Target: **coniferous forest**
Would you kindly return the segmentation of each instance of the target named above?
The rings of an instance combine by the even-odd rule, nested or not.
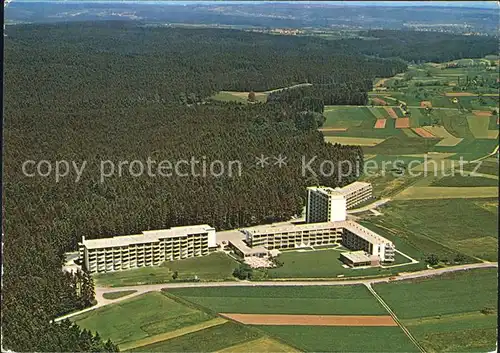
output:
[[[117,351],[116,345],[68,322],[51,323],[58,316],[93,304],[93,282],[86,273],[67,275],[61,269],[66,251],[75,251],[82,236],[93,238],[139,233],[144,230],[192,224],[207,223],[221,230],[289,219],[302,211],[306,186],[317,184],[335,186],[350,183],[358,177],[354,174],[345,177],[302,174],[301,159],[317,156],[317,160],[363,162],[361,148],[327,144],[317,129],[322,123],[323,105],[328,104],[366,104],[373,78],[392,76],[405,70],[407,61],[439,58],[446,60],[470,55],[468,44],[474,44],[478,57],[496,50],[496,42],[488,38],[452,37],[457,49],[444,52],[440,41],[431,41],[418,52],[402,50],[420,39],[408,32],[372,33],[391,37],[387,44],[377,47],[362,40],[338,40],[277,36],[231,30],[163,28],[151,28],[128,22],[100,22],[47,25],[14,25],[5,39],[4,222],[4,265],[2,317],[4,347],[17,351]],[[114,175],[100,180],[101,161],[166,160],[189,160],[193,157],[208,161],[239,161],[242,174],[230,176],[131,175],[126,167],[122,176]],[[77,183],[74,171],[57,182],[51,173],[47,177],[23,175],[22,166],[26,160],[73,161],[79,165],[86,161],[86,167]],[[272,93],[266,103],[243,104],[212,101],[209,97],[221,90],[244,91],[264,91],[302,83],[313,85]],[[260,168],[256,163],[256,156],[287,156],[287,166]]]

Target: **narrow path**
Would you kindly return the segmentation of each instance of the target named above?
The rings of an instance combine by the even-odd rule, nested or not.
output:
[[[369,283],[365,283],[365,285],[368,289],[379,302],[387,311],[398,325],[401,328],[405,334],[419,350],[420,352],[425,353],[424,349],[397,317],[395,313],[392,310],[379,295],[375,291]]]
[[[416,260],[400,251],[396,249],[395,252],[396,252],[410,260],[412,262],[406,263],[393,265],[385,266],[380,266],[383,268],[392,268],[405,266],[419,263],[420,262]]]
[[[269,90],[262,92],[267,94],[276,92],[284,90],[296,88],[303,87],[312,86],[312,84],[310,83],[300,83],[302,84],[298,84],[286,87]]]
[[[498,268],[498,262],[483,262],[479,263],[453,266],[437,269],[432,269],[405,273],[401,273],[395,278],[391,280],[394,276],[389,276],[369,279],[331,280],[327,279],[323,280],[318,280],[318,278],[310,279],[283,280],[267,281],[234,281],[212,282],[197,282],[169,283],[142,285],[119,287],[95,287],[95,293],[96,305],[89,308],[62,316],[54,320],[55,322],[68,318],[105,306],[112,303],[116,303],[139,295],[154,291],[171,288],[213,287],[250,286],[248,287],[261,286],[323,286],[344,285],[371,284],[410,279],[433,276],[453,272],[481,268]],[[118,298],[114,300],[105,299],[102,294],[126,290],[136,290],[136,292],[126,296]]]

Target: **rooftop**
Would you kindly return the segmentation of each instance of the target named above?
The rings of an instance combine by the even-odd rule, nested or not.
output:
[[[239,250],[245,255],[260,254],[264,253],[266,254],[269,252],[266,248],[262,246],[258,246],[250,248],[244,241],[240,239],[237,239],[233,240],[228,241],[235,247]]]
[[[360,189],[366,187],[371,186],[371,184],[369,183],[356,181],[343,187],[344,188],[336,188],[335,190],[343,194],[352,192]]]
[[[368,241],[373,244],[385,244],[389,243],[392,244],[392,242],[367,228],[353,221],[344,221],[344,228],[350,231],[360,237]]]
[[[319,191],[325,194],[332,195],[344,195],[351,192],[361,189],[365,187],[371,186],[371,184],[369,183],[356,181],[352,183],[345,186],[341,188],[339,187],[335,188],[323,186],[315,187],[310,187],[306,188],[309,189]]]
[[[360,237],[374,244],[380,244],[393,243],[367,228],[353,221],[348,220],[346,221],[312,223],[289,224],[283,225],[262,225],[243,229],[241,230],[247,232],[252,235],[256,235],[274,233],[283,233],[310,230],[341,228],[346,229]]]
[[[352,262],[355,263],[370,262],[371,260],[370,256],[362,250],[358,251],[348,252],[346,252],[340,254]]]
[[[197,234],[206,232],[215,229],[207,224],[202,225],[186,226],[178,227],[174,227],[167,229],[143,231],[142,234],[119,236],[109,238],[93,239],[83,239],[82,244],[88,249],[94,249],[125,246],[136,244],[141,244],[158,242],[161,239],[172,237],[185,236],[189,234]]]
[[[242,230],[252,234],[261,234],[276,233],[289,232],[309,230],[326,229],[337,228],[342,227],[342,222],[320,222],[318,223],[302,223],[296,224],[274,225],[273,224],[256,226],[242,229]]]

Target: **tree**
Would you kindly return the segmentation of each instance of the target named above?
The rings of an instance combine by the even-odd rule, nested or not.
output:
[[[178,278],[178,271],[175,271],[172,276],[172,279],[175,280]]]
[[[432,266],[436,266],[439,262],[439,260],[438,256],[434,254],[431,254],[427,256],[425,260],[428,264]]]
[[[95,299],[95,292],[93,279],[90,273],[86,270],[84,270],[81,275],[82,281],[80,291],[80,302],[82,308],[88,307],[94,305]]]
[[[252,273],[253,271],[251,267],[247,264],[240,264],[239,267],[235,268],[233,272],[233,276],[241,280],[248,280],[252,278]]]
[[[464,263],[466,261],[466,257],[463,254],[459,253],[454,257],[454,262],[457,263]]]
[[[256,101],[256,97],[255,92],[251,91],[248,94],[248,101],[250,102],[254,102]]]
[[[481,313],[485,315],[489,315],[495,313],[495,308],[491,307],[485,307],[479,311],[481,312]]]

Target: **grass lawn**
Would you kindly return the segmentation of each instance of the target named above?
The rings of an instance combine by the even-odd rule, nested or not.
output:
[[[297,314],[375,315],[383,315],[387,313],[365,286],[359,285],[355,286],[308,286],[304,287],[294,286],[273,287],[269,286],[241,287],[228,287],[182,288],[168,289],[167,292],[209,309],[214,312],[221,313]]]
[[[411,280],[374,284],[373,287],[400,319],[410,319],[460,313],[477,312],[487,307],[497,308],[497,269],[478,269],[457,272],[426,278],[422,278]]]
[[[484,351],[482,352],[494,351],[496,338],[496,333],[497,319],[495,314],[484,315],[478,312],[471,313],[434,316],[430,318],[426,318],[407,320],[403,320],[405,325],[420,342],[428,352],[473,352]]]
[[[486,186],[498,186],[498,179],[464,175],[465,176],[458,175],[454,176],[447,176],[437,180],[432,183],[431,186],[452,187],[463,187]]]
[[[490,117],[486,116],[470,116],[466,119],[468,120],[469,128],[473,134],[475,138],[488,138],[488,134],[490,119]]]
[[[396,155],[425,153],[432,150],[434,145],[440,141],[439,139],[429,138],[413,138],[406,136],[402,131],[401,134],[397,136],[393,136],[388,138],[384,141],[374,146],[363,147],[363,151],[368,154]]]
[[[141,347],[147,346],[175,338],[181,336],[199,331],[227,323],[228,320],[224,319],[220,317],[216,317],[216,318],[196,324],[187,326],[182,328],[167,332],[162,333],[157,335],[149,336],[143,339],[123,344],[120,344],[119,348],[122,351],[132,350]]]
[[[345,277],[356,277],[386,275],[391,275],[400,271],[415,270],[414,265],[399,267],[392,269],[373,268],[359,269],[344,268],[339,258],[341,252],[334,250],[324,250],[320,251],[299,252],[297,251],[289,252],[285,252],[279,255],[279,259],[283,262],[283,266],[278,268],[268,269],[268,276],[271,278],[333,278],[341,275]]]
[[[492,161],[488,160],[484,160],[476,163],[469,163],[464,165],[463,169],[466,171],[475,171],[477,173],[494,175],[498,176],[499,174],[499,164],[496,160]],[[475,170],[478,165],[479,163],[479,169]]]
[[[418,350],[399,327],[339,327],[305,326],[258,326],[260,329],[278,337],[305,352],[417,352]]]
[[[103,294],[103,298],[111,300],[120,298],[131,294],[137,292],[136,290],[128,290],[124,291],[121,291],[106,293]]]
[[[105,339],[110,338],[114,343],[119,344],[136,341],[141,339],[209,320],[212,316],[206,313],[178,303],[159,292],[152,292],[113,304],[76,316],[71,320],[77,323],[80,327],[99,332],[100,336]]]
[[[467,161],[471,161],[480,158],[489,154],[493,151],[498,144],[497,140],[488,139],[484,139],[468,140],[465,139],[456,146],[452,147],[435,147],[434,150],[438,152],[458,152],[453,156],[449,158],[456,160],[462,158]]]
[[[407,201],[392,201],[381,208],[383,215],[373,218],[370,222],[403,239],[425,254],[433,253],[444,259],[451,261],[456,254],[460,252],[466,255],[475,256],[492,261],[496,261],[498,237],[497,232],[497,215],[475,204],[473,199],[429,199],[431,200]]]
[[[161,266],[141,268],[95,275],[94,279],[97,285],[102,286],[110,286],[115,287],[132,285],[174,282],[172,276],[175,271],[179,273],[176,281],[190,280],[197,276],[200,281],[235,280],[231,272],[239,265],[236,261],[220,251],[206,256],[168,262],[164,262]]]
[[[359,223],[364,226],[380,235],[393,242],[396,247],[396,249],[413,258],[419,260],[425,259],[425,255],[422,251],[412,244],[408,242],[405,238],[401,237],[394,233],[386,229],[376,225],[372,223],[368,220],[364,221],[360,221]],[[425,269],[426,265],[422,263],[421,269]],[[401,268],[404,270],[405,266]]]
[[[367,172],[375,170],[396,171],[400,171],[406,173],[408,166],[413,167],[420,164],[424,163],[424,157],[417,155],[418,156],[402,155],[386,155],[380,154],[368,160],[371,162],[365,162],[365,167]]]
[[[258,330],[248,328],[242,325],[231,322],[227,323],[163,341],[131,350],[134,352],[215,352],[231,346],[254,340],[263,336]]]
[[[289,346],[268,337],[264,337],[259,339],[243,343],[220,350],[218,353],[252,353],[256,352],[281,353],[296,353],[301,352]]]
[[[496,338],[497,316],[497,269],[477,269],[452,273],[430,278],[407,281],[401,281],[374,285],[374,289],[378,292],[410,331],[428,352],[465,352],[490,351],[494,350]],[[487,315],[480,312],[485,308],[491,308],[493,312]]]
[[[413,186],[404,190],[395,197],[396,200],[422,200],[445,199],[455,199],[478,198],[489,198],[498,197],[498,187],[496,186],[452,187],[441,187]]]
[[[376,138],[383,139],[395,135],[405,135],[400,129],[395,129],[394,124],[394,119],[390,117],[383,107],[368,107],[346,106],[326,106],[324,114],[326,118],[323,128],[346,128],[348,131],[331,133],[325,131],[323,135],[328,136],[371,138]],[[387,118],[385,128],[381,129],[374,129],[376,119]]]

